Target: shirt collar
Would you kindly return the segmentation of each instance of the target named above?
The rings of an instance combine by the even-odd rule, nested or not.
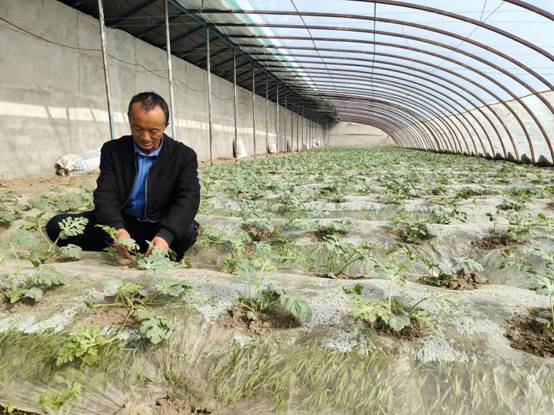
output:
[[[134,140],[133,141],[135,152],[135,153],[144,157],[158,157],[163,145],[163,137],[162,137],[160,145],[157,149],[147,154],[140,148]]]

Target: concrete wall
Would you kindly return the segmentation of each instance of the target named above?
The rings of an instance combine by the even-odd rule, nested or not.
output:
[[[346,122],[341,122],[336,124],[327,126],[327,130],[328,140],[327,145],[332,146],[377,146],[394,145],[393,141],[386,133],[379,129],[368,125]]]
[[[35,174],[52,173],[55,161],[63,154],[76,153],[98,148],[109,138],[109,129],[98,25],[97,20],[55,0],[0,0],[0,16],[22,28],[47,40],[38,39],[4,22],[0,23],[0,115],[0,135],[4,148],[0,155],[0,177],[13,177]],[[109,30],[107,34],[110,73],[117,136],[129,133],[126,115],[128,102],[135,93],[147,90],[157,91],[169,101],[166,52],[119,30]],[[177,139],[194,148],[202,161],[209,158],[207,83],[206,72],[173,56],[175,86]],[[232,142],[234,138],[233,103],[233,85],[225,80],[212,75],[214,138],[214,157],[232,156]],[[238,88],[239,136],[249,154],[253,152],[252,103],[251,92]],[[256,95],[256,153],[265,153],[266,127],[265,97]],[[269,140],[276,140],[276,103],[269,101]],[[290,116],[287,112],[287,137],[291,134]],[[279,113],[281,126],[285,110],[281,106]],[[323,131],[320,125],[317,136],[322,137]],[[281,137],[279,149],[285,149]],[[171,127],[166,131],[171,135]]]

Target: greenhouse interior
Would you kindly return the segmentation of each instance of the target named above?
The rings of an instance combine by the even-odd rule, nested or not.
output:
[[[0,134],[6,146],[0,154],[0,413],[100,415],[251,414],[418,414],[554,414],[554,0],[0,0]]]

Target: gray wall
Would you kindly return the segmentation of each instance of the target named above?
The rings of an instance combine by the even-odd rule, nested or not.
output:
[[[328,140],[327,145],[332,146],[377,146],[394,145],[393,141],[386,133],[379,129],[371,126],[356,123],[346,122],[341,122],[336,124],[327,126],[327,130]]]
[[[109,137],[109,130],[100,45],[98,20],[54,0],[0,0],[0,15],[24,29],[50,41],[41,40],[2,22],[0,26],[0,119],[1,124],[0,137],[4,145],[4,151],[0,152],[0,177],[15,177],[33,174],[53,173],[53,165],[60,156],[99,148]],[[146,90],[154,90],[168,99],[167,66],[166,53],[120,30],[109,30],[107,39],[117,136],[129,133],[125,114],[129,100],[135,93]],[[194,148],[202,161],[209,158],[207,86],[206,72],[174,56],[173,65],[175,84],[177,139]],[[232,83],[212,75],[213,97],[214,157],[232,156],[232,143],[234,136]],[[249,154],[253,153],[252,104],[251,92],[238,88],[239,136]],[[265,153],[266,127],[265,97],[256,95],[256,153]],[[269,101],[269,140],[276,140],[276,103]],[[287,112],[287,136],[290,137],[290,112]],[[285,111],[280,107],[280,125]],[[324,131],[319,127],[318,136],[322,137]],[[171,135],[171,126],[167,132]]]

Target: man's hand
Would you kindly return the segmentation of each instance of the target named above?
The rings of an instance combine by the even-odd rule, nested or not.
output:
[[[150,245],[146,253],[146,257],[150,255],[153,248],[155,247],[161,250],[166,254],[169,250],[169,245],[166,241],[166,240],[159,236],[155,236],[157,237],[154,237],[150,244]]]
[[[116,243],[120,239],[131,238],[131,236],[127,230],[122,228],[117,230],[114,235],[115,239],[114,242],[114,246],[119,256],[126,259],[131,259],[131,255],[129,251],[124,247]]]

